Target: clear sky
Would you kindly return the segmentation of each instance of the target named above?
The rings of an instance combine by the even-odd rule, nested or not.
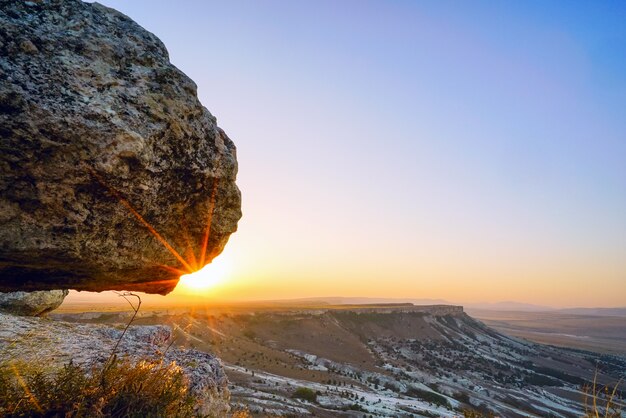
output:
[[[209,296],[236,299],[265,299],[318,296],[354,296],[440,298],[461,302],[512,300],[558,306],[626,306],[626,3],[622,1],[451,2],[441,1],[209,1],[101,0],[105,5],[118,9],[158,36],[167,45],[172,62],[197,82],[200,99],[237,145],[244,215],[225,252],[223,262],[232,264]]]

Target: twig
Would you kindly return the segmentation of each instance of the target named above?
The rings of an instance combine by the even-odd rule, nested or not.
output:
[[[104,382],[105,374],[108,369],[113,363],[117,350],[122,340],[130,326],[135,319],[138,313],[141,306],[142,301],[139,295],[131,292],[116,292],[118,296],[122,297],[126,300],[133,310],[133,314],[131,318],[125,327],[112,350],[110,355],[105,364],[103,368],[101,377],[102,381],[102,385],[104,386]],[[133,297],[137,298],[137,303],[136,307],[130,300],[129,297]]]

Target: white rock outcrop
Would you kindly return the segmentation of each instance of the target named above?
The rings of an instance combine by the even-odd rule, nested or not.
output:
[[[106,362],[122,333],[122,329],[98,324],[77,324],[40,318],[15,316],[0,313],[0,362],[24,362],[28,363],[45,362],[51,371],[70,362],[89,368]],[[163,359],[166,363],[174,362],[182,369],[190,392],[196,400],[196,409],[199,415],[215,417],[228,416],[230,393],[228,389],[228,380],[221,361],[213,355],[203,352],[170,347],[172,332],[168,326],[130,326],[116,351],[118,357],[124,357],[130,360]]]

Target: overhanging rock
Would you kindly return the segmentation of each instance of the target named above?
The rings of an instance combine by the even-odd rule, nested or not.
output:
[[[237,166],[235,146],[198,99],[194,82],[169,62],[168,53],[159,39],[123,14],[95,3],[86,3],[76,0],[45,0],[34,2],[11,0],[0,2],[0,291],[63,289],[94,290],[139,290],[154,293],[167,293],[174,287],[181,272],[198,266],[205,253],[205,264],[221,252],[241,216],[241,195],[235,183]]]

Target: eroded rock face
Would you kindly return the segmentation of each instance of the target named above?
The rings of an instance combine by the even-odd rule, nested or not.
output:
[[[41,316],[57,308],[62,304],[64,299],[68,294],[68,290],[51,290],[53,291],[16,292],[0,293],[0,312],[4,312],[16,315],[29,316]]]
[[[9,360],[19,363],[36,363],[45,360],[47,369],[52,372],[70,361],[87,369],[105,364],[123,330],[107,326],[91,324],[79,324],[35,318],[18,317],[0,313],[0,360]],[[172,333],[170,327],[160,326],[131,326],[123,337],[116,351],[117,357],[128,358],[132,361],[163,360],[168,363],[174,362],[181,367],[189,389],[196,402],[195,408],[200,416],[222,417],[227,415],[229,408],[230,393],[228,389],[228,379],[220,360],[208,353],[171,347]]]
[[[171,268],[182,269],[200,256],[208,221],[212,219],[206,251],[206,263],[221,252],[241,215],[239,191],[235,184],[237,168],[235,145],[217,125],[215,118],[198,102],[195,83],[170,63],[167,52],[160,40],[124,15],[96,3],[83,3],[77,0],[1,0],[0,11],[0,291],[62,289],[97,290],[137,290],[165,294],[174,287],[180,274]]]

